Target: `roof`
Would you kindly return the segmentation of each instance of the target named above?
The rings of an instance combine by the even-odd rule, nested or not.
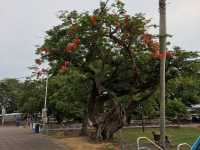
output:
[[[5,116],[10,116],[21,115],[23,113],[12,113],[8,114],[5,114]],[[2,116],[1,114],[0,116]]]
[[[200,104],[195,104],[197,105],[191,105],[192,108],[200,108]]]

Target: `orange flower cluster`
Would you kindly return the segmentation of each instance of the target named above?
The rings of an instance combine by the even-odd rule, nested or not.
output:
[[[42,60],[40,59],[35,59],[35,63],[38,65],[41,65],[42,64]]]
[[[72,42],[68,43],[64,51],[70,53],[71,53],[79,46],[81,42],[79,37],[76,37]]]
[[[153,43],[153,38],[151,34],[144,34],[142,37],[142,39],[144,43],[144,44],[148,45]]]
[[[46,54],[50,51],[49,50],[48,48],[43,48],[42,47],[41,52],[45,52]]]
[[[158,42],[154,42],[156,43],[152,43],[150,46],[150,47],[152,50],[152,54],[153,58],[158,59],[162,59],[166,57],[167,58],[174,56],[176,54],[172,51],[171,51],[164,50],[166,51],[160,51],[160,46]]]
[[[160,49],[160,44],[157,42],[153,41],[153,36],[149,34],[144,34],[142,38],[142,40],[144,43],[145,44],[149,46],[152,52],[152,57],[156,59],[161,59],[166,57],[168,57],[166,58],[171,57],[175,55],[175,53],[171,51],[165,51],[161,52]]]
[[[148,45],[150,48],[151,49],[153,58],[159,58],[160,56],[160,44],[157,42],[153,42],[153,40],[149,42],[148,40],[149,44]]]
[[[120,25],[121,26],[119,22],[116,22],[115,25],[117,31],[121,30],[120,29]]]
[[[127,28],[129,24],[129,16],[127,15],[125,15],[125,24]]]
[[[73,44],[74,43],[78,45],[81,43],[80,39],[81,38],[77,37],[73,40]]]
[[[59,72],[61,73],[65,73],[67,71],[70,64],[70,62],[68,61],[64,61],[64,62],[61,66]]]
[[[97,24],[97,17],[95,16],[90,16],[90,20],[93,26],[96,26]]]
[[[162,59],[166,57],[167,58],[171,57],[175,55],[175,53],[171,51],[164,51],[162,52],[158,51],[157,53],[153,53],[153,58],[158,59]]]

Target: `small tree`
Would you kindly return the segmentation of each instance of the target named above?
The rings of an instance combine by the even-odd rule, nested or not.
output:
[[[185,118],[188,114],[186,107],[181,101],[182,100],[176,99],[172,100],[170,100],[167,102],[166,113],[169,118],[173,120],[176,119],[178,121],[181,119]]]
[[[13,79],[5,79],[0,81],[0,107],[2,106],[6,108],[6,112],[8,113],[12,113],[16,111],[17,111],[17,103],[20,97],[21,93],[21,88],[23,84],[18,81],[19,80]]]

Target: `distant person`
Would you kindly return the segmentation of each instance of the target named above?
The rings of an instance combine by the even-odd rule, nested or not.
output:
[[[31,128],[32,128],[32,120],[30,116],[28,119],[28,127]]]
[[[26,127],[31,128],[32,128],[32,120],[30,115],[27,115],[26,122]]]
[[[20,117],[18,116],[16,116],[16,126],[19,127],[20,125]]]

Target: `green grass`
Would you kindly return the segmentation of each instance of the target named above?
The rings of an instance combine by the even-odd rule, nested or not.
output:
[[[170,140],[174,146],[179,144],[181,143],[185,143],[185,142],[189,144],[193,144],[197,138],[198,137],[200,136],[200,128],[192,128],[186,127],[188,128],[168,128],[166,129],[167,135],[168,135]],[[131,128],[127,129],[123,129],[121,133],[122,141],[125,141],[129,143],[135,143],[136,145],[136,141],[138,137],[143,136],[147,137],[151,139],[153,139],[152,131],[154,131],[157,133],[159,133],[159,129],[157,128],[145,128],[145,130],[143,133],[141,128]],[[117,139],[119,139],[119,134],[120,133],[116,134]]]
[[[167,128],[166,131],[169,138],[171,142],[172,146],[171,146],[166,150],[176,150],[176,145],[180,144],[181,143],[187,143],[191,145],[194,143],[198,136],[199,138],[200,134],[200,128],[184,127],[178,128],[178,127],[176,128]],[[152,131],[154,131],[157,133],[159,133],[159,128],[145,128],[145,133],[144,131],[143,133],[141,128],[130,128],[126,129],[123,129],[121,132],[121,139],[123,143],[129,143],[130,145],[130,149],[129,148],[125,150],[134,150],[136,149],[136,141],[138,137],[143,136],[153,139]],[[119,140],[120,132],[118,132],[115,136],[114,140],[113,145],[111,144],[105,148],[108,150],[113,150],[117,149],[113,147],[115,147],[119,144]],[[57,132],[55,133],[49,133],[48,135],[55,138],[63,138],[65,137],[63,132]],[[146,144],[149,146],[151,145]]]

